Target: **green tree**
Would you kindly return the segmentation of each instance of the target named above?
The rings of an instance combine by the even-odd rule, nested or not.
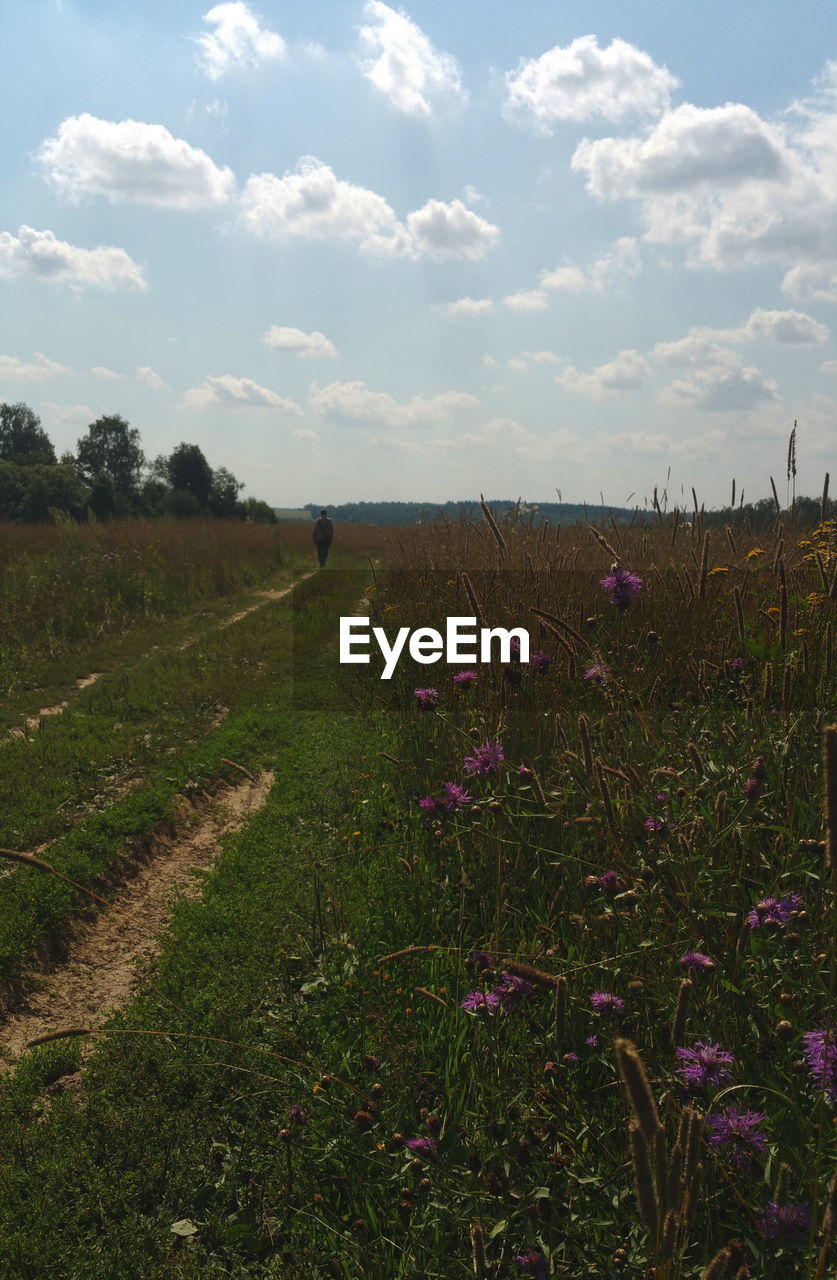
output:
[[[238,494],[244,485],[224,467],[213,470],[209,502],[210,511],[216,518],[235,519],[239,514]]]
[[[125,497],[136,493],[144,460],[144,456],[139,444],[139,432],[118,414],[103,416],[90,425],[85,436],[78,440],[76,463],[79,476],[88,485],[92,487],[98,482],[103,490],[102,480],[109,480],[114,494]]]
[[[54,449],[37,416],[31,408],[22,402],[12,404],[0,402],[0,460],[23,466],[42,464],[56,465],[56,457]]]
[[[208,507],[212,488],[213,472],[199,446],[182,442],[172,453],[168,460],[168,478],[173,490],[183,490],[193,495],[200,509],[204,510]]]

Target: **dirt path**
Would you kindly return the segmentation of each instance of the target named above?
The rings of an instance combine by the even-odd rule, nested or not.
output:
[[[256,610],[289,594],[300,583],[311,577],[317,571],[312,571],[303,575],[289,586],[282,589],[268,589],[258,593],[259,599],[247,608],[219,621],[216,625],[217,630],[223,629],[241,620]],[[0,743],[17,738],[25,738],[38,729],[42,720],[62,714],[70,704],[68,699],[52,706],[42,708],[35,714],[25,717],[21,723],[0,737]],[[104,673],[94,672],[75,681],[78,690],[83,691],[96,683]],[[201,635],[189,637],[178,645],[179,650],[186,650],[205,637],[206,633]],[[160,647],[154,645],[152,652]]]
[[[25,1051],[27,1041],[48,1032],[73,1026],[98,1027],[138,990],[155,954],[157,936],[170,918],[174,898],[180,895],[194,898],[200,895],[201,881],[191,873],[210,865],[218,854],[220,837],[241,826],[265,802],[274,775],[266,772],[256,781],[248,780],[224,792],[198,812],[189,810],[182,829],[173,840],[159,839],[151,856],[134,878],[110,898],[121,911],[103,911],[92,921],[79,926],[69,948],[68,959],[53,970],[17,1013],[0,1026],[0,1060],[5,1066],[17,1061]]]

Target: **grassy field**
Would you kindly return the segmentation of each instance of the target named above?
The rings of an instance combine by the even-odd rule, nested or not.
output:
[[[836,1059],[835,1008],[837,757],[833,639],[837,530],[778,527],[764,539],[705,531],[665,516],[649,529],[532,531],[472,524],[400,533],[385,545],[371,530],[353,530],[342,561],[241,622],[200,641],[207,677],[195,686],[173,653],[168,681],[149,659],[99,709],[106,738],[141,704],[156,745],[128,762],[144,785],[85,818],[83,772],[72,817],[48,856],[92,886],[130,840],[224,757],[277,773],[267,806],[225,846],[198,900],[177,907],[149,989],[97,1036],[60,1039],[34,1049],[2,1087],[0,1125],[8,1160],[0,1166],[0,1257],[10,1277],[91,1280],[177,1277],[578,1277],[823,1279],[833,1273]],[[364,592],[379,626],[440,626],[453,614],[530,628],[538,661],[462,665],[475,676],[403,662],[391,683],[336,661],[336,621]],[[0,920],[7,990],[13,994],[35,940],[63,937],[82,900],[53,880],[24,873],[5,880],[13,895]],[[223,686],[227,718],[209,730],[196,711],[224,670],[246,661],[269,670]],[[58,803],[50,800],[17,820],[44,834]],[[311,554],[303,526],[283,554]],[[70,733],[68,712],[34,736]],[[49,756],[31,757],[28,771],[45,780]],[[77,1084],[80,1047],[97,1044]]]

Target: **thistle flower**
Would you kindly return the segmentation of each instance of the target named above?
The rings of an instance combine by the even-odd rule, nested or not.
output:
[[[712,970],[716,967],[716,962],[709,956],[704,953],[696,952],[686,952],[679,960],[679,965],[685,969],[694,969],[700,972],[708,972]]]
[[[708,1141],[711,1146],[718,1148],[730,1145],[732,1149],[730,1153],[733,1165],[738,1169],[745,1170],[750,1167],[751,1155],[749,1148],[762,1155],[767,1149],[766,1139],[757,1127],[767,1119],[764,1113],[749,1111],[742,1111],[736,1106],[729,1106],[707,1116],[706,1123],[711,1132]]]
[[[742,789],[745,798],[749,800],[757,798],[761,788],[759,780],[755,778],[750,778],[744,782]]]
[[[491,1014],[500,1006],[500,997],[494,992],[485,992],[481,990],[476,990],[467,994],[459,1004],[465,1011],[476,1014],[480,1013]]]
[[[590,994],[589,998],[589,1002],[594,1011],[601,1013],[620,1012],[624,1009],[624,1000],[611,993],[602,991],[597,991]]]
[[[600,663],[594,663],[583,672],[583,678],[586,680],[598,678],[604,680],[610,676],[610,669],[606,664]]]
[[[451,813],[472,803],[472,798],[461,785],[448,781],[444,786],[444,795],[438,803],[445,813]]]
[[[752,931],[766,926],[783,927],[801,911],[803,906],[802,897],[796,892],[792,892],[783,898],[767,897],[756,904],[747,915],[747,922]]]
[[[663,830],[666,824],[664,820],[654,816],[650,816],[645,819],[644,826],[650,831],[658,832]]]
[[[436,797],[429,796],[420,799],[418,803],[421,810],[426,813],[436,813],[441,807],[440,802]]]
[[[624,611],[638,595],[643,585],[643,580],[636,574],[614,563],[609,574],[600,580],[600,584],[608,595],[612,603]]]
[[[616,872],[610,869],[599,875],[595,880],[600,891],[607,894],[615,893],[618,888],[618,878]]]
[[[780,1205],[775,1201],[768,1201],[759,1220],[759,1227],[763,1235],[769,1240],[783,1241],[802,1240],[807,1236],[810,1220],[810,1206],[806,1201],[794,1205],[788,1204]]]
[[[471,954],[470,962],[480,971],[493,968],[494,962],[493,958],[489,953],[479,950]]]
[[[414,696],[417,700],[422,710],[433,710],[439,702],[439,691],[433,688],[414,689]]]
[[[536,1280],[548,1280],[548,1266],[546,1258],[541,1253],[534,1251],[515,1256],[517,1263],[523,1272],[531,1276]]]
[[[509,651],[512,658],[516,660],[519,659],[520,653],[520,639],[516,636],[512,636],[509,642]]]
[[[809,1070],[818,1087],[825,1093],[830,1103],[837,1103],[837,1025],[812,1031],[803,1035],[803,1050]]]
[[[729,1066],[735,1063],[734,1055],[721,1049],[719,1045],[711,1042],[696,1041],[693,1048],[677,1048],[676,1053],[683,1065],[676,1072],[690,1089],[698,1089],[707,1085],[718,1086],[731,1077]]]
[[[539,652],[531,656],[530,661],[530,665],[533,672],[537,674],[542,674],[546,672],[551,665],[553,660],[551,656],[543,652]]]
[[[293,1125],[304,1126],[308,1121],[308,1117],[306,1112],[300,1104],[292,1104],[289,1108],[289,1119]]]
[[[438,1144],[435,1138],[426,1136],[410,1138],[406,1140],[404,1145],[410,1150],[414,1152],[418,1155],[425,1155],[432,1154],[437,1148]]]
[[[496,997],[504,1013],[511,1013],[522,1000],[534,990],[533,986],[528,980],[511,973],[503,973],[501,984],[497,986],[492,994]]]
[[[474,754],[464,759],[464,771],[471,776],[479,775],[486,776],[496,771],[505,759],[502,744],[495,741],[487,740],[474,749]]]
[[[453,682],[462,687],[468,687],[477,681],[478,677],[477,672],[472,670],[454,671],[452,678]]]
[[[736,672],[740,671],[744,665],[744,659],[739,656],[729,660],[728,664],[729,668]]]
[[[595,1048],[598,1047],[598,1036],[594,1034],[585,1039],[584,1044],[591,1048]]]

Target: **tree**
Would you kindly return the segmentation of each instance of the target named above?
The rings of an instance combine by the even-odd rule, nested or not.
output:
[[[209,503],[213,516],[224,519],[234,519],[238,514],[238,494],[244,486],[224,466],[213,470]]]
[[[202,511],[208,506],[212,487],[213,473],[202,451],[198,446],[182,442],[171,454],[168,461],[168,478],[173,490],[182,490],[192,494]]]
[[[79,475],[84,482],[92,487],[97,481],[101,483],[105,479],[109,480],[115,495],[132,495],[137,491],[144,456],[139,444],[139,432],[118,414],[103,416],[90,425],[86,434],[78,442],[76,463]]]
[[[56,465],[56,455],[48,436],[41,426],[39,417],[24,402],[12,403],[0,403],[0,460],[23,466],[42,464]]]

